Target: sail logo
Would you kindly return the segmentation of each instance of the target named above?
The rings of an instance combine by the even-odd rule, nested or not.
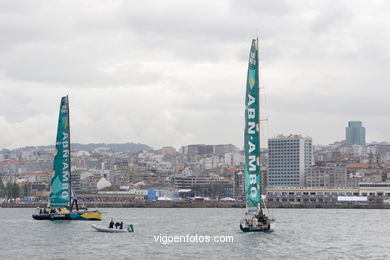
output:
[[[255,51],[251,51],[250,54],[249,60],[249,64],[255,66],[256,64],[256,55]]]
[[[68,128],[68,107],[66,103],[63,104],[62,105],[60,110],[61,116],[61,122],[62,126],[66,129]],[[64,101],[66,102],[66,100]]]
[[[256,155],[257,149],[257,141],[256,134],[257,136],[256,117],[256,98],[248,93],[247,98],[247,128],[246,126],[247,132],[247,148],[246,150],[248,155],[247,160],[247,164],[249,176],[249,188],[250,196],[254,199],[258,198],[257,179],[257,159]]]
[[[62,141],[63,154],[62,171],[62,188],[61,197],[64,199],[68,199],[69,195],[69,155],[70,157],[69,150],[69,136],[66,132],[62,132],[63,136]]]
[[[251,70],[248,71],[248,83],[251,89],[255,86],[256,81],[255,80],[256,71],[251,69]]]

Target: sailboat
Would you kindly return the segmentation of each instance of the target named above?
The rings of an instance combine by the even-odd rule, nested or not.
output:
[[[258,39],[253,39],[252,42],[250,51],[247,78],[245,101],[245,128],[244,139],[245,161],[245,182],[246,204],[246,209],[244,218],[240,222],[240,229],[244,232],[256,232],[269,231],[271,228],[271,220],[262,210],[265,209],[265,199],[262,200],[260,185],[260,137],[259,94],[259,77],[258,54]]]
[[[77,200],[72,191],[71,164],[70,130],[69,119],[69,107],[68,96],[64,96],[61,100],[57,133],[56,142],[56,152],[54,160],[54,175],[51,181],[51,192],[49,198],[48,207],[42,209],[38,208],[36,213],[31,216],[37,220],[102,220],[102,213],[96,210],[83,209],[79,208]]]

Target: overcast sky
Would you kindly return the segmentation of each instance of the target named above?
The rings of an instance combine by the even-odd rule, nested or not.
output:
[[[73,1],[1,0],[0,8],[0,148],[16,148],[21,146],[54,144],[61,96],[68,94],[70,99],[72,142],[86,143],[105,142],[141,142],[156,148],[169,145],[176,146],[198,143],[213,144],[232,143],[242,148],[244,121],[244,98],[248,58],[251,41],[257,34],[260,39],[261,78],[263,109],[262,113],[264,138],[290,133],[312,136],[314,144],[328,144],[345,138],[345,128],[349,120],[361,120],[366,128],[367,141],[390,141],[389,99],[390,95],[390,1],[310,1],[258,1],[215,1],[205,0],[185,1],[179,0],[157,1]]]

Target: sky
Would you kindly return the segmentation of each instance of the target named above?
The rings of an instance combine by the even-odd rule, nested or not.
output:
[[[86,143],[118,143],[127,142],[144,143],[155,148],[193,144],[234,144],[242,148],[244,124],[244,99],[248,58],[252,38],[259,37],[262,129],[262,144],[268,138],[283,134],[299,134],[312,137],[314,144],[328,144],[345,139],[345,128],[350,120],[364,121],[367,141],[390,141],[389,99],[390,61],[390,1],[337,0],[333,1],[289,0],[270,1],[264,0],[188,0],[143,1],[95,0],[74,1],[28,0],[1,0],[0,8],[0,148],[16,148],[25,146],[54,144],[61,96],[70,95],[71,142]]]

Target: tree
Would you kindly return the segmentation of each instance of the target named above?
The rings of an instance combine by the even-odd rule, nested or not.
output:
[[[6,187],[5,188],[5,194],[7,198],[15,198],[19,197],[20,189],[19,191],[19,187],[15,182],[13,183],[7,183]]]
[[[4,197],[5,195],[5,187],[3,182],[1,178],[0,179],[0,197]]]
[[[5,194],[6,199],[7,198],[10,198],[11,196],[11,184],[12,183],[8,182],[7,183],[4,190]]]
[[[23,192],[22,196],[25,197],[26,197],[30,195],[30,186],[29,184],[25,184],[24,186],[23,184],[22,194]]]
[[[20,190],[18,185],[14,182],[12,185],[13,197],[14,198],[15,198],[19,197],[20,193]]]

